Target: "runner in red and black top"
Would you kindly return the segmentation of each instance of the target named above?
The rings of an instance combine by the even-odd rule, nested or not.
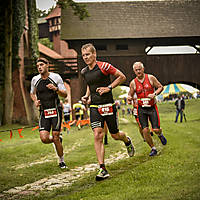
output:
[[[40,111],[39,127],[40,137],[41,141],[46,144],[53,143],[55,144],[57,154],[59,157],[59,164],[60,168],[66,168],[66,165],[64,161],[63,151],[63,147],[61,142],[62,138],[61,139],[60,133],[62,118],[62,107],[59,100],[58,95],[65,97],[67,96],[67,92],[62,79],[59,74],[53,73],[48,71],[49,63],[48,59],[42,58],[38,58],[36,65],[38,70],[39,74],[33,77],[31,83],[31,88],[30,95],[36,107],[38,107]],[[52,137],[50,133],[51,128],[52,130]]]
[[[157,134],[161,141],[163,145],[166,145],[167,141],[165,137],[164,137],[162,133],[162,129],[160,127],[160,120],[155,97],[162,92],[163,88],[162,84],[158,81],[156,77],[152,75],[144,73],[144,68],[143,63],[139,62],[135,62],[133,65],[133,69],[136,75],[136,78],[131,81],[130,86],[130,90],[128,96],[128,103],[132,105],[133,96],[136,92],[138,103],[138,114],[140,125],[141,125],[144,138],[148,144],[151,148],[150,156],[154,156],[157,155],[157,151],[153,143],[153,141],[149,133],[150,132],[148,122],[148,120],[150,120],[152,127],[153,131]]]
[[[103,142],[104,132],[103,130],[104,126],[104,121],[106,121],[109,131],[112,137],[116,140],[120,140],[124,142],[127,148],[129,156],[134,156],[134,148],[131,141],[130,137],[126,136],[126,134],[118,129],[117,111],[114,102],[112,93],[112,89],[124,82],[126,78],[124,74],[110,64],[106,62],[101,62],[96,60],[96,50],[94,46],[90,43],[82,46],[81,50],[83,59],[88,66],[82,69],[81,73],[85,80],[87,84],[87,89],[86,94],[82,98],[83,103],[90,103],[90,116],[91,126],[93,130],[95,140],[94,144],[97,157],[100,167],[99,171],[96,177],[96,180],[100,180],[110,177],[105,167],[104,158],[104,146]],[[110,75],[114,75],[116,78],[112,83],[110,79]]]

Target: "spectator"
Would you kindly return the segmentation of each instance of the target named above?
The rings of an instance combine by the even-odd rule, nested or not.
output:
[[[185,102],[183,97],[182,99],[179,95],[178,98],[175,102],[176,110],[176,114],[175,123],[177,123],[179,115],[180,113],[180,121],[182,124],[183,118],[183,112],[185,108]]]
[[[81,125],[81,124],[82,123],[78,122],[79,120],[83,120],[84,118],[84,113],[86,110],[85,106],[82,104],[82,101],[78,101],[78,103],[76,103],[73,105],[73,109],[75,112],[75,117],[76,119],[78,123],[78,128],[80,131]]]

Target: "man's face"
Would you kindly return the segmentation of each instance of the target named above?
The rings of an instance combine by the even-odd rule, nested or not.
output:
[[[87,48],[82,50],[82,55],[84,62],[88,65],[90,65],[96,61],[96,52],[92,53],[90,49],[91,48]]]
[[[142,78],[144,74],[144,69],[141,65],[137,65],[134,67],[134,71],[137,77]]]
[[[43,62],[37,62],[36,67],[37,65],[38,72],[41,74],[45,74],[48,70],[48,64],[47,64]]]

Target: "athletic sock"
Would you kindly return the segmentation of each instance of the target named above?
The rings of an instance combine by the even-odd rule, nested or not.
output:
[[[127,140],[128,138],[128,142],[124,144],[127,146],[129,146],[131,143],[131,139],[130,141],[128,137]]]
[[[100,168],[101,168],[106,171],[107,171],[105,165],[106,164],[100,164]]]
[[[59,162],[61,162],[59,163],[64,162],[64,156],[60,156],[62,157],[59,157]]]
[[[156,147],[154,146],[153,145],[152,150],[156,150]]]

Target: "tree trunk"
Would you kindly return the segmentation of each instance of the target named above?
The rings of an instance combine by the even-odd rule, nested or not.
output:
[[[12,0],[9,0],[8,5],[5,10],[5,73],[4,92],[4,107],[3,120],[3,124],[12,124],[13,105],[13,97],[12,78],[12,17],[13,13],[12,6]]]
[[[23,101],[25,109],[26,116],[28,124],[31,125],[32,123],[32,119],[31,115],[33,114],[33,110],[32,112],[31,107],[32,106],[28,105],[27,98],[30,98],[30,96],[26,94],[27,92],[25,87],[24,86],[24,80],[25,82],[24,73],[25,75],[24,68],[24,38],[23,36],[27,33],[24,33],[21,38],[20,45],[19,53],[19,57],[21,58],[20,64],[19,75],[20,84],[21,92],[23,99]],[[27,45],[25,40],[25,43],[28,47],[28,43]]]
[[[24,74],[25,76],[24,67],[24,60],[25,48],[24,48],[25,46],[28,52],[27,53],[29,56],[29,49],[28,38],[28,34],[27,30],[24,30],[20,41],[19,53],[19,57],[21,58],[20,62],[19,75],[20,84],[21,92],[23,99],[24,106],[26,114],[26,118],[29,125],[33,124],[32,123],[32,118],[33,110],[31,110],[31,106],[28,103],[28,99],[26,99],[31,97],[27,93],[26,87],[24,85],[25,79]],[[25,26],[27,27],[29,26],[28,21],[28,16],[26,12],[25,21]],[[27,2],[27,1],[25,0],[25,9],[28,13]]]
[[[13,85],[14,97],[13,110],[13,114],[12,119],[13,123],[27,124],[27,120],[25,108],[24,104],[23,97],[20,85],[20,73],[18,68],[16,68],[13,73]]]

